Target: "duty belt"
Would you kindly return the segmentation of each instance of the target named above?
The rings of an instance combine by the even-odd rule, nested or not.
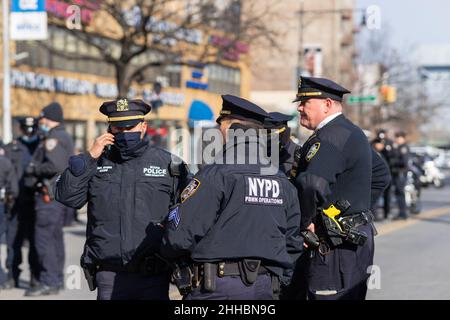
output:
[[[371,223],[374,221],[374,217],[371,211],[367,211],[343,217],[338,220],[344,225],[347,225],[354,228],[357,227]]]

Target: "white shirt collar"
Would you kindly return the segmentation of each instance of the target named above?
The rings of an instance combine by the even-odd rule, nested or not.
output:
[[[337,117],[342,114],[342,112],[338,112],[338,113],[333,114],[327,117],[321,122],[319,124],[315,130],[316,131],[322,128]]]

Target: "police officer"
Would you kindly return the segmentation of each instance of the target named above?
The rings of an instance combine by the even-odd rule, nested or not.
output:
[[[22,262],[22,247],[24,240],[28,240],[28,261],[31,275],[30,282],[30,287],[36,286],[39,278],[39,266],[34,239],[35,218],[34,199],[34,189],[25,186],[25,179],[24,172],[30,162],[33,155],[39,143],[39,137],[37,134],[37,119],[25,116],[19,119],[20,128],[22,134],[19,138],[15,139],[5,147],[6,156],[10,159],[13,164],[16,175],[19,181],[19,194],[11,213],[7,233],[8,257],[6,265],[9,271],[9,277],[8,281],[12,285],[18,286],[20,273],[21,271],[19,267]]]
[[[87,203],[88,216],[87,237],[81,261],[91,290],[98,288],[96,297],[100,300],[121,299],[168,299],[169,283],[169,272],[167,266],[153,255],[159,250],[162,234],[157,224],[162,223],[179,193],[186,184],[188,172],[185,164],[178,158],[158,147],[150,145],[144,116],[151,110],[151,106],[141,100],[132,100],[123,99],[103,103],[99,111],[108,117],[109,125],[108,132],[97,138],[88,152],[70,158],[68,169],[64,171],[56,186],[56,199],[70,207],[80,208]]]
[[[395,190],[395,194],[399,209],[398,217],[397,215],[393,220],[406,220],[408,216],[406,205],[405,193],[405,189],[407,176],[409,156],[409,147],[406,142],[406,133],[402,131],[395,132],[395,139],[393,156],[392,175],[392,183]]]
[[[270,117],[265,120],[264,126],[266,129],[273,130],[270,136],[275,135],[278,139],[277,144],[280,147],[279,152],[280,166],[280,170],[286,174],[289,178],[294,161],[294,154],[296,149],[301,147],[291,140],[291,130],[288,125],[288,122],[292,120],[294,116],[276,112],[269,113]]]
[[[303,145],[299,160],[295,180],[302,211],[301,229],[318,235],[320,245],[310,249],[306,274],[308,299],[319,300],[338,299],[364,299],[366,291],[367,267],[372,264],[373,248],[373,234],[371,216],[368,211],[371,204],[371,182],[372,160],[370,145],[362,130],[355,125],[342,114],[342,96],[350,91],[330,80],[321,78],[300,77],[297,96],[294,102],[299,102],[298,109],[301,118],[300,123],[303,127],[315,131]],[[359,245],[341,238],[331,238],[324,225],[320,208],[327,208],[339,200],[347,200],[351,206],[338,217],[344,217],[354,231],[365,232],[367,240]]]
[[[3,235],[6,231],[9,211],[12,206],[14,201],[18,194],[18,184],[16,175],[12,164],[10,160],[5,156],[5,152],[2,144],[0,141],[0,239],[2,239]],[[11,286],[8,281],[7,276],[5,272],[2,267],[1,258],[0,261],[0,289],[9,289]]]
[[[257,150],[261,154],[268,137],[257,137],[258,129],[262,129],[264,120],[270,116],[259,107],[244,99],[229,95],[223,95],[223,107],[217,120],[225,143],[221,152],[216,156],[214,164],[207,165],[200,170],[181,194],[180,203],[170,212],[162,249],[162,253],[168,258],[188,263],[194,275],[192,291],[186,290],[184,298],[189,300],[206,299],[272,299],[278,296],[280,279],[282,284],[287,284],[291,276],[293,264],[302,251],[302,241],[299,235],[300,211],[295,189],[288,181],[287,177],[276,167],[272,172],[264,172],[261,161],[253,161],[251,150]],[[242,133],[237,138],[231,134],[233,131]]]
[[[371,143],[377,152],[379,152],[388,165],[389,169],[391,173],[394,165],[395,157],[394,155],[395,151],[393,145],[393,141],[388,138],[386,130],[382,129],[378,129],[376,133],[376,137]],[[383,204],[384,218],[387,219],[390,213],[391,193],[391,184],[389,184],[383,194]]]
[[[65,207],[61,204],[54,200],[53,185],[58,175],[67,167],[69,157],[73,154],[74,148],[72,139],[66,131],[63,125],[63,110],[59,103],[53,102],[42,109],[40,114],[39,125],[44,137],[34,153],[32,158],[25,171],[27,183],[35,187],[35,208],[36,212],[35,235],[35,244],[40,266],[39,285],[26,291],[25,296],[33,296],[57,294],[64,284],[64,275],[63,271],[65,258],[63,232]]]

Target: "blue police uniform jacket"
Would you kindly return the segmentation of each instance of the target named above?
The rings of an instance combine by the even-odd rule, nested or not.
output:
[[[24,185],[24,173],[26,168],[29,164],[35,151],[40,143],[39,139],[36,135],[36,139],[34,141],[27,143],[21,138],[14,140],[9,144],[5,148],[5,154],[11,161],[14,167],[17,177],[19,181],[19,187],[21,195],[22,196],[26,194],[29,198],[32,194],[31,189],[25,188]]]
[[[100,158],[94,159],[87,153],[72,157],[71,164],[80,162],[85,166],[80,170],[70,167],[63,172],[56,185],[56,200],[70,207],[80,208],[87,203],[88,220],[87,229],[87,237],[82,258],[82,264],[91,265],[106,265],[130,271],[132,267],[139,265],[141,259],[159,249],[162,235],[160,228],[154,225],[162,222],[166,217],[178,189],[182,187],[182,182],[187,174],[185,164],[179,161],[181,175],[174,175],[171,171],[170,165],[173,157],[169,152],[149,144],[148,139],[144,138],[133,153],[129,155],[122,154],[113,146],[110,151],[104,152]]]
[[[339,200],[348,200],[352,206],[345,214],[350,215],[370,209],[371,197],[372,152],[368,141],[362,130],[341,114],[323,127],[315,132],[303,145],[294,182],[297,188],[302,212],[302,229],[306,228],[311,222],[317,211],[318,207]]]
[[[207,165],[198,172],[181,194],[180,202],[170,213],[161,252],[168,258],[174,259],[187,257],[196,262],[209,262],[234,261],[246,258],[260,259],[262,264],[279,276],[285,284],[290,280],[292,265],[302,252],[303,243],[299,233],[300,209],[295,189],[284,174],[276,168],[273,175],[261,174],[262,164],[252,164],[245,158],[249,153],[249,142],[228,143],[224,148],[225,151],[216,157],[216,164]],[[233,164],[227,164],[226,158],[232,152]],[[217,164],[217,159],[222,157],[222,164]],[[244,148],[238,148],[242,144]]]
[[[47,136],[43,139],[34,152],[30,165],[35,167],[33,175],[40,179],[53,179],[67,168],[69,158],[73,155],[74,149],[73,141],[69,134],[66,131],[63,125],[59,125],[48,132]]]

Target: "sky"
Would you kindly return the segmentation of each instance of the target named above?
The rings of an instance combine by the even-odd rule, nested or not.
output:
[[[450,0],[356,0],[357,8],[365,8],[371,5],[376,5],[380,7],[381,11],[381,28],[388,28],[390,36],[390,41],[393,46],[401,48],[406,45],[411,46],[438,44],[450,44]]]

